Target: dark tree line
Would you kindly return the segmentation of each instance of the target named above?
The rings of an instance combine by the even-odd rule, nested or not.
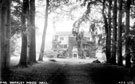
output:
[[[118,58],[118,65],[122,66],[123,65],[123,61],[124,57],[125,57],[126,65],[126,67],[131,67],[131,59],[135,56],[133,55],[131,54],[130,50],[131,48],[129,42],[131,40],[129,36],[130,23],[131,11],[130,12],[131,8],[131,5],[134,6],[134,0],[113,0],[112,2],[110,1],[105,0],[102,2],[108,3],[108,18],[103,18],[107,20],[108,20],[108,27],[106,24],[108,31],[107,29],[106,36],[107,36],[106,39],[107,40],[110,42],[106,42],[106,55],[108,58],[107,60],[109,63],[116,64],[116,58]],[[125,46],[125,56],[123,56],[122,57],[123,47],[123,43]],[[123,22],[123,18],[126,17],[125,21]],[[124,17],[124,13],[126,14]],[[112,12],[112,16],[111,14]],[[111,33],[112,31],[112,35]],[[130,56],[132,55],[132,57]],[[124,23],[125,22],[125,25]],[[111,54],[108,54],[109,53]]]
[[[36,56],[35,33],[35,0],[23,0],[22,5],[22,10],[20,14],[21,18],[21,27],[22,41],[21,54],[20,59],[19,66],[26,67],[28,62],[30,64],[36,63]],[[8,0],[0,0],[0,64],[1,80],[5,80],[5,79],[9,80],[6,78],[9,71],[10,54],[10,38],[14,35],[11,35],[16,33],[12,33],[13,31],[11,33],[12,28],[11,25],[11,5],[12,1]],[[21,1],[16,1],[19,2]],[[16,0],[12,0],[14,1]],[[19,4],[21,4],[20,2]],[[14,31],[16,31],[15,29]],[[28,50],[29,48],[29,52]]]
[[[126,67],[131,67],[131,59],[133,59],[134,59],[134,49],[130,47],[135,44],[134,43],[134,34],[130,34],[131,31],[135,30],[133,26],[132,28],[130,25],[130,18],[132,17],[134,19],[133,15],[135,10],[134,8],[135,6],[135,1],[133,0],[84,0],[82,4],[83,5],[87,5],[87,9],[83,16],[78,21],[78,26],[82,23],[80,22],[86,21],[89,16],[90,11],[93,5],[96,6],[100,6],[102,7],[101,12],[103,13],[101,13],[103,17],[103,21],[99,21],[99,23],[103,23],[104,25],[106,39],[105,41],[106,45],[105,46],[105,50],[107,61],[107,63],[115,64],[118,63],[118,65],[123,66],[123,62],[124,58],[126,62]],[[125,51],[123,51],[123,46],[125,49]],[[123,57],[123,52],[125,52],[125,54]],[[134,64],[134,61],[132,60],[133,62]],[[126,18],[125,20],[123,19]],[[92,27],[91,29],[93,29]],[[131,43],[132,41],[133,43]],[[95,23],[96,25],[96,22]]]
[[[28,64],[33,64],[37,62],[36,59],[36,39],[35,16],[35,0],[0,0],[0,76],[0,80],[5,80],[5,79],[9,80],[8,79],[3,77],[6,77],[5,72],[7,75],[9,70],[10,54],[10,39],[15,33],[20,32],[21,34],[22,41],[21,48],[20,60],[18,66],[21,67],[27,67]],[[43,35],[43,39],[41,47],[41,53],[40,51],[39,61],[43,61],[45,42],[45,38],[47,26],[48,12],[51,12],[57,8],[61,5],[68,3],[68,1],[66,0],[55,0],[57,1],[50,0],[46,0],[45,17],[45,25]],[[11,7],[13,7],[16,9],[11,12]],[[12,2],[13,3],[17,3],[17,6],[13,6]],[[12,18],[15,17],[14,16],[18,18],[16,19]],[[14,24],[11,24],[12,23]]]

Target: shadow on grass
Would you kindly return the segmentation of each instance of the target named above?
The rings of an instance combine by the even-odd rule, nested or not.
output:
[[[67,83],[67,79],[65,73],[65,71],[60,69],[59,68],[56,72],[52,73],[52,74],[47,80],[48,83],[51,84],[66,84]]]
[[[39,64],[41,63],[37,64],[33,66],[29,66],[24,68],[25,67],[12,67],[11,74],[10,72],[9,79],[11,81],[22,81],[26,82],[28,81],[43,82],[47,82],[49,84],[66,84],[66,80],[65,69],[62,69],[64,68],[60,65],[51,63],[46,65],[47,64],[42,63],[44,64]]]
[[[125,69],[121,67],[114,66],[107,64],[100,65],[100,64],[96,67],[91,68],[91,70],[88,70],[89,75],[91,79],[96,83],[94,84],[119,84],[119,82],[124,81],[130,81],[131,80],[129,76],[128,75],[128,70]]]

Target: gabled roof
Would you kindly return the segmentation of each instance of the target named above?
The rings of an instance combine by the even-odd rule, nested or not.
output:
[[[92,35],[88,32],[84,32],[84,37],[88,37]]]
[[[62,36],[71,36],[72,34],[72,32],[67,32],[63,31],[65,32],[56,32],[55,35]]]
[[[68,32],[62,31],[64,32],[56,32],[55,35],[62,36],[73,36],[72,32]],[[84,32],[84,37],[89,37],[90,35],[90,33],[88,32]]]

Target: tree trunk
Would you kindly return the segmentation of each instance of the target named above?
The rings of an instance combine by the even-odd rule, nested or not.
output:
[[[104,24],[106,35],[106,53],[107,63],[109,63],[110,55],[109,57],[110,53],[108,47],[108,22],[106,16],[104,12],[105,12],[105,4],[106,0],[103,0],[103,7],[102,12],[104,20]]]
[[[31,64],[36,63],[36,43],[35,30],[36,30],[35,27],[35,0],[30,0],[30,8],[29,12],[30,10],[29,15],[30,21],[29,19],[30,25],[29,29],[30,27],[30,33],[29,31],[30,35],[30,41],[29,50],[28,54],[29,52],[29,57],[28,62]]]
[[[113,34],[112,47],[112,56],[111,61],[112,59],[112,64],[116,64],[116,49],[117,41],[116,43],[117,39],[117,0],[114,0],[113,14]]]
[[[47,27],[48,21],[48,10],[49,0],[46,0],[46,4],[45,13],[45,23],[43,32],[42,41],[40,53],[39,58],[38,60],[41,61],[43,61],[43,58],[45,46],[45,40]]]
[[[132,59],[133,63],[132,63],[131,67],[135,69],[135,36],[132,40],[130,45],[132,50]]]
[[[109,4],[108,13],[108,27],[107,40],[107,54],[109,58],[109,64],[111,61],[111,8],[112,2],[113,1],[109,0]]]
[[[130,51],[129,46],[129,35],[130,21],[130,8],[131,0],[127,0],[126,7],[126,30],[125,35],[126,39],[125,37],[126,40],[125,45],[125,49],[126,63],[126,67],[130,67],[131,65],[130,59],[131,59]]]
[[[8,80],[8,76],[9,72],[8,74],[9,68],[10,54],[10,49],[9,51],[10,47],[10,0],[2,0],[0,4],[1,4],[0,7],[0,21],[1,19],[0,24],[0,35],[1,33],[0,42],[1,40],[0,44],[1,42],[0,47],[1,48],[0,51],[1,49],[0,55],[1,59],[0,57],[0,61],[1,67],[0,65],[1,69],[1,77],[2,79],[0,80],[6,80],[4,81]]]
[[[119,13],[118,18],[119,16],[118,21],[118,65],[122,66],[123,65],[122,62],[122,6],[123,0],[119,0]]]
[[[22,23],[22,41],[21,54],[19,65],[19,66],[26,67],[27,65],[27,38],[26,25],[26,19],[27,21],[26,17],[28,14],[29,5],[29,1],[27,0],[23,0],[23,4],[22,13],[22,19],[21,17]]]
[[[22,32],[22,42],[21,53],[21,57],[19,62],[19,66],[26,67],[27,67],[27,36],[26,32]],[[23,26],[23,28],[24,28],[24,27]]]
[[[2,81],[1,75],[2,76],[1,74],[2,68],[1,69],[2,63],[2,56],[1,51],[2,53],[1,49],[2,51],[1,46],[2,48],[1,42],[2,34],[1,30],[2,26],[1,21],[2,23],[2,13],[1,15],[2,11],[1,8],[0,6],[0,9],[0,81]],[[2,5],[2,2],[0,2],[0,5],[1,6],[3,6]]]

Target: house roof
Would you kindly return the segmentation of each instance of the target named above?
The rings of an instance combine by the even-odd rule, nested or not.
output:
[[[55,35],[64,36],[71,36],[72,34],[72,32],[67,32],[63,31],[65,32],[56,32]]]
[[[88,32],[84,32],[84,37],[88,37],[92,35]]]
[[[55,35],[62,36],[73,36],[72,32],[67,32],[63,31],[65,32],[56,32]],[[90,33],[86,32],[84,32],[84,37],[86,37],[90,36]]]

